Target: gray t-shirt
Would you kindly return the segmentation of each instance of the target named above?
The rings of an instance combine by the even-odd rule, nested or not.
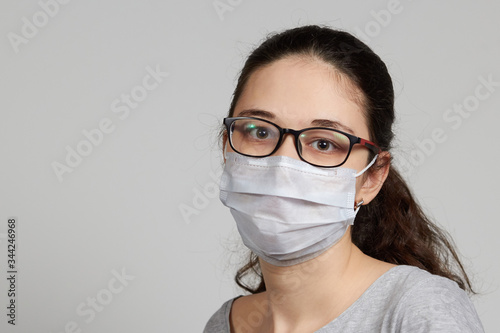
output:
[[[340,332],[346,333],[381,332],[410,332],[414,333],[445,332],[484,332],[481,322],[473,305],[466,293],[454,282],[448,279],[434,275],[415,267],[402,265],[394,267],[379,278],[347,309],[338,317],[315,333]],[[204,333],[230,333],[229,315],[234,298],[225,303],[210,319],[204,329]]]

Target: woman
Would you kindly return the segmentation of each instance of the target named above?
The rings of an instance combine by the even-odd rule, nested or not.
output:
[[[221,201],[230,208],[244,243],[252,252],[249,262],[237,272],[236,282],[251,294],[226,302],[209,320],[204,332],[483,332],[483,327],[465,291],[473,293],[470,282],[450,242],[442,231],[429,221],[413,198],[405,182],[391,164],[391,149],[394,98],[392,82],[385,65],[371,49],[348,33],[316,26],[306,26],[285,31],[269,38],[249,55],[239,78],[222,137],[224,147],[225,167],[221,182]]]

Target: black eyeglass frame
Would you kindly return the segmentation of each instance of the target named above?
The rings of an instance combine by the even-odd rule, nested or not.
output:
[[[307,163],[317,167],[330,168],[339,167],[345,163],[350,155],[352,148],[355,144],[360,144],[368,148],[375,154],[380,154],[382,151],[376,144],[370,141],[353,135],[336,129],[324,127],[313,127],[296,130],[287,128],[283,128],[272,122],[267,120],[255,117],[227,117],[223,119],[223,124],[226,128],[228,135],[228,140],[231,147],[237,153],[245,156],[261,158],[269,156],[275,153],[281,145],[285,134],[292,134],[295,139],[295,148],[300,159]],[[345,158],[341,163],[333,166],[326,166],[314,164],[304,159],[299,149],[300,140],[299,135],[308,130],[326,130],[336,132],[344,135],[349,139],[350,143],[349,149]],[[280,133],[280,137],[274,149],[271,153],[264,155],[258,155],[260,156],[246,154],[239,152],[233,145],[230,132],[230,129],[233,122],[242,119],[252,119],[268,123],[276,127]]]

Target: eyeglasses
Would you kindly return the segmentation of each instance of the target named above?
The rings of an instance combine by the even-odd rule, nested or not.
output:
[[[368,148],[375,154],[379,154],[382,150],[374,143],[347,133],[331,128],[315,127],[298,130],[283,128],[267,120],[253,117],[232,117],[230,118],[224,118],[223,123],[226,127],[231,148],[238,153],[242,155],[254,157],[263,157],[270,156],[278,150],[283,140],[285,134],[292,134],[295,139],[295,146],[299,157],[304,161],[312,165],[322,167],[338,167],[345,163],[351,153],[352,147],[356,144],[360,144]]]

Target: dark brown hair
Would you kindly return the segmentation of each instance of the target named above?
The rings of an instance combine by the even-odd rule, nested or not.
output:
[[[392,128],[395,117],[394,110],[394,94],[392,81],[385,64],[369,47],[348,33],[318,26],[303,26],[272,35],[268,38],[250,54],[240,74],[230,107],[229,116],[233,115],[236,104],[250,76],[258,69],[289,56],[302,56],[318,59],[331,65],[342,75],[348,78],[362,94],[361,100],[370,134],[370,140],[374,141],[383,151],[389,151],[394,134]],[[359,211],[352,229],[352,242],[368,256],[393,264],[415,266],[434,274],[446,277],[457,282],[460,288],[473,293],[472,286],[448,234],[430,221],[419,206],[401,175],[391,166],[388,177],[377,196],[369,204],[362,207]],[[239,269],[235,277],[236,283],[244,289],[252,293],[265,292],[265,283],[262,276],[257,256],[252,253],[246,265]],[[245,278],[253,276],[258,278],[257,283],[248,283]]]

